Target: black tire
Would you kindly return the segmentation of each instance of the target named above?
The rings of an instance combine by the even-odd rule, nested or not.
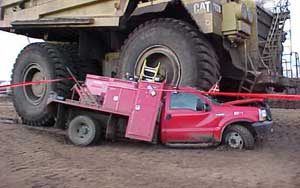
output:
[[[250,130],[243,126],[239,125],[232,125],[224,132],[223,137],[223,144],[227,145],[229,148],[234,149],[254,149],[255,139],[253,135],[250,131]],[[240,143],[238,142],[241,141]]]
[[[95,120],[88,116],[82,115],[80,115],[71,120],[68,126],[68,136],[70,140],[74,145],[81,146],[87,146],[93,144],[94,144],[100,139],[101,133],[101,128],[99,124]]]
[[[12,76],[12,83],[44,79],[58,79],[70,77],[70,76],[66,69],[67,65],[76,75],[76,71],[64,52],[60,50],[59,45],[47,43],[33,43],[24,48],[19,55],[14,66]],[[68,97],[71,95],[70,89],[73,85],[73,81],[64,80],[59,82],[40,85],[36,86],[18,87],[13,89],[13,102],[17,112],[22,119],[23,123],[32,126],[49,126],[54,125],[56,109],[51,110],[47,109],[47,103],[48,97],[51,91],[55,91],[59,96]]]
[[[220,67],[216,53],[208,40],[191,25],[183,21],[168,18],[156,19],[149,21],[135,29],[129,36],[122,48],[120,58],[120,65],[121,69],[118,76],[124,79],[129,76],[138,76],[144,59],[155,62],[162,61],[161,73],[165,79],[167,77],[167,84],[171,85],[192,86],[206,90],[210,89],[212,85],[216,83],[220,75],[219,71]]]
[[[61,44],[60,46],[68,56],[70,60],[76,69],[77,71],[78,80],[84,81],[86,76],[86,74],[101,75],[102,73],[102,71],[99,62],[98,62],[94,60],[82,60],[79,55],[79,49],[77,44],[76,43],[74,44]]]

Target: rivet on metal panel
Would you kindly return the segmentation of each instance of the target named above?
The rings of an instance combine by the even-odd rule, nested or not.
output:
[[[156,96],[156,92],[152,86],[150,85],[148,85],[147,88],[148,89],[151,96]]]
[[[119,97],[118,96],[114,96],[113,99],[113,101],[117,102],[119,99]]]
[[[138,111],[142,108],[141,107],[140,105],[136,105],[135,108],[136,111]]]

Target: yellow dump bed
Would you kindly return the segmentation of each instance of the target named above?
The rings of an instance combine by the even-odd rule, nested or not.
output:
[[[0,28],[7,29],[18,26],[35,26],[35,27],[47,25],[47,26],[60,27],[70,26],[82,27],[86,26],[90,27],[101,26],[118,26],[120,16],[124,15],[129,0],[0,0]]]

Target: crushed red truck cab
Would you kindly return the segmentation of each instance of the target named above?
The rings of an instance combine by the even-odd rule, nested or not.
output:
[[[165,87],[164,83],[141,81],[136,82],[104,77],[91,75],[87,75],[86,80],[84,84],[76,84],[73,88],[74,94],[71,100],[58,96],[54,93],[50,96],[49,103],[49,109],[51,109],[51,105],[58,105],[57,118],[56,126],[62,128],[67,128],[69,138],[74,144],[84,146],[94,143],[99,140],[104,139],[116,139],[119,137],[156,143],[161,143],[169,146],[180,147],[189,147],[215,145],[222,143],[227,144],[229,147],[237,149],[253,149],[256,140],[264,137],[271,129],[272,120],[270,110],[267,105],[264,104],[262,99],[247,99],[224,103],[219,103],[215,100],[207,96],[203,95],[195,89],[187,87],[174,89]]]

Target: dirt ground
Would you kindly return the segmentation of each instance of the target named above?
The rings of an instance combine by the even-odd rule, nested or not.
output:
[[[76,187],[80,188],[93,187],[110,188],[127,187],[173,187],[261,187],[276,187],[281,188],[300,187],[300,110],[273,110],[275,132],[271,134],[269,140],[259,145],[253,151],[233,151],[220,147],[201,149],[172,149],[162,146],[155,146],[150,144],[125,142],[105,143],[95,147],[81,148],[69,144],[63,135],[41,131],[33,130],[17,124],[0,123],[0,187],[7,188],[30,187],[34,188],[67,187]],[[5,116],[15,117],[12,106],[3,99],[0,103],[0,117]]]

